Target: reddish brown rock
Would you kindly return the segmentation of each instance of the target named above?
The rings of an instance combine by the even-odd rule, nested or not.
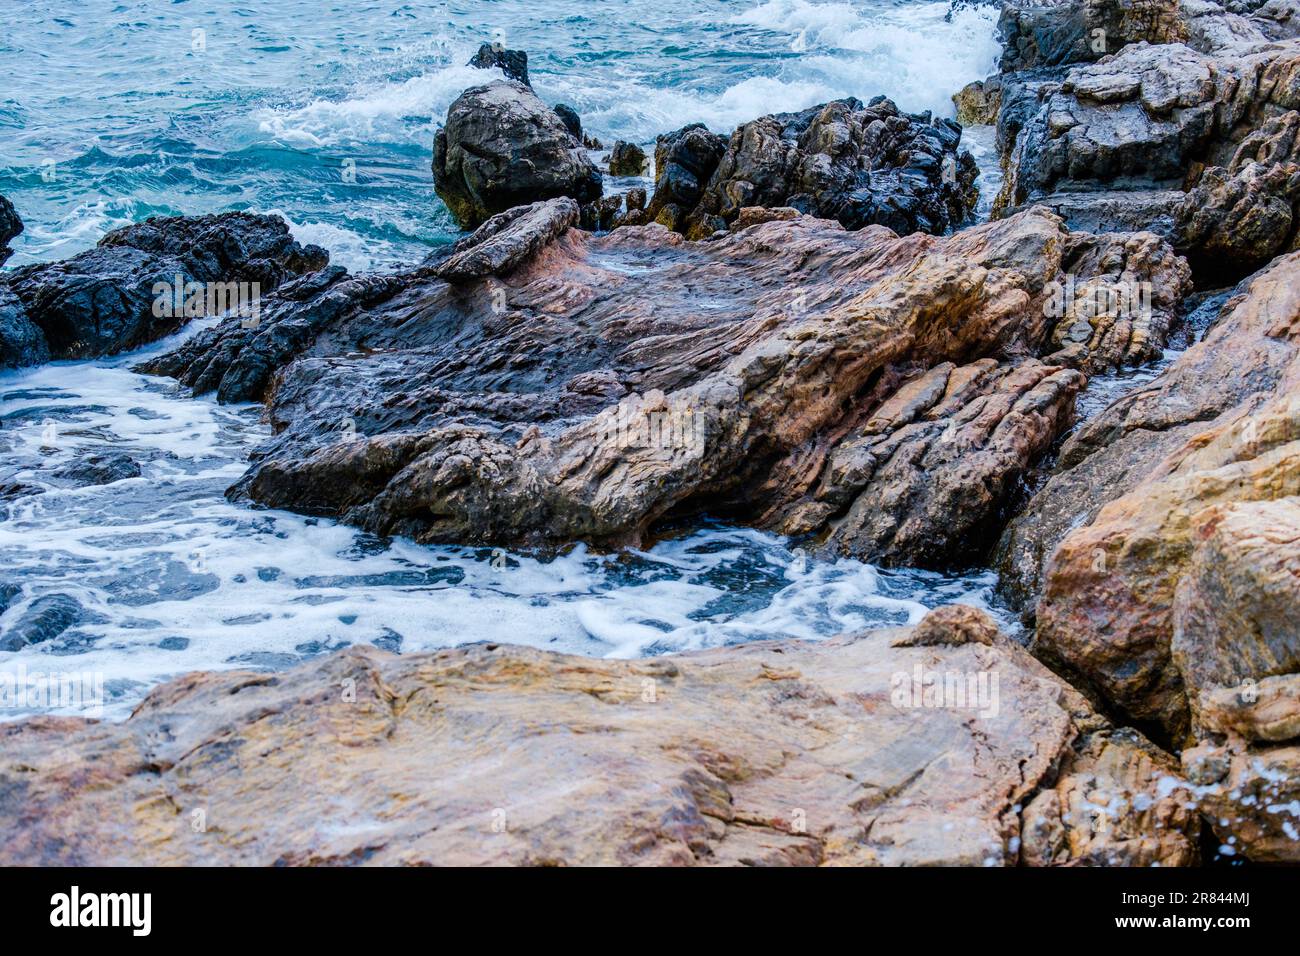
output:
[[[53,717],[0,726],[0,863],[11,864],[398,865],[1015,865],[1044,864],[1195,861],[1196,823],[1176,809],[1168,770],[1136,735],[1110,734],[1081,698],[1009,640],[891,647],[902,631],[879,631],[817,643],[766,642],[646,661],[592,660],[494,644],[400,657],[372,649],[350,649],[279,675],[238,672],[189,675],[155,689],[128,721],[111,725]],[[1021,838],[1021,807],[1034,827],[1044,818],[1038,788],[1149,806],[1109,830],[1086,818],[1070,821],[1071,839]],[[926,674],[982,679],[985,693],[966,698],[919,686]],[[992,623],[968,610],[958,617],[984,631]]]

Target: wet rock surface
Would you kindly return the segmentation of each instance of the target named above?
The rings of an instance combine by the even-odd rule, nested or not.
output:
[[[5,197],[0,194],[0,266],[13,254],[8,244],[23,231],[23,223],[12,203]]]
[[[1196,861],[1196,828],[1179,775],[1135,733],[1111,731],[1080,697],[1005,637],[986,644],[955,637],[918,647],[893,646],[907,631],[875,631],[818,643],[773,642],[639,661],[592,660],[491,643],[401,658],[373,649],[350,649],[276,676],[255,673],[193,674],[157,688],[127,721],[113,725],[50,717],[0,726],[0,820],[11,837],[0,848],[5,864],[322,864],[935,865],[1185,864]],[[927,704],[913,677],[927,671],[985,675],[958,707]],[[986,626],[970,608],[941,608],[928,627],[935,633]],[[1103,792],[1108,810],[1079,805]],[[1132,804],[1142,812],[1107,820]]]
[[[568,196],[583,204],[599,199],[603,190],[600,173],[557,113],[545,104],[523,83],[507,80],[467,89],[450,105],[444,126],[436,133],[433,161],[434,188],[462,227],[474,229],[495,214],[536,201]]]
[[[853,98],[835,101],[797,113],[768,115],[738,127],[718,156],[718,140],[699,127],[689,127],[662,139],[656,150],[657,192],[646,215],[629,223],[657,221],[695,240],[726,229],[744,207],[792,207],[812,216],[834,219],[852,230],[877,223],[904,234],[916,231],[941,233],[965,220],[974,206],[976,166],[969,154],[958,150],[962,128],[950,120],[902,113],[889,99],[879,97],[866,104]]]
[[[24,266],[6,274],[0,284],[0,351],[5,365],[29,365],[52,359],[83,358],[113,354],[141,346],[175,331],[196,315],[211,314],[208,304],[219,300],[208,292],[219,284],[222,301],[232,305],[271,291],[291,277],[319,270],[329,259],[321,248],[297,244],[281,217],[226,212],[210,216],[155,218],[111,232],[94,248],[62,261]]]
[[[508,49],[499,43],[483,43],[467,65],[482,69],[500,69],[507,79],[516,81],[531,88],[528,70],[528,55],[525,51]]]
[[[1077,243],[1050,214],[1035,212],[943,239],[874,228],[856,232],[804,215],[761,223],[705,245],[690,244],[659,227],[621,228],[600,239],[572,229],[572,201],[556,200],[491,222],[442,262],[401,278],[340,277],[324,291],[298,297],[294,284],[272,297],[257,331],[227,321],[148,367],[231,400],[253,397],[269,381],[268,412],[278,436],[231,493],[279,507],[336,515],[376,532],[410,534],[423,541],[617,544],[642,540],[658,521],[708,509],[813,538],[818,546],[889,561],[931,563],[936,535],[966,556],[990,535],[1017,475],[1069,424],[1079,372],[1026,360],[1026,354],[1055,347],[1047,300],[1066,260],[1100,280],[1127,267],[1174,287],[1185,269],[1173,256],[1076,256]],[[912,514],[892,530],[842,518],[882,505],[914,483]],[[371,281],[385,284],[369,306],[357,294]],[[928,400],[891,399],[905,384]],[[1089,345],[1083,342],[1072,359],[1086,368]],[[1120,246],[1158,240],[1111,237]]]

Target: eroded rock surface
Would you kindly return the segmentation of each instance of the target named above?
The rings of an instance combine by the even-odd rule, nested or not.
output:
[[[9,836],[0,846],[4,864],[229,864],[838,865],[1188,864],[1196,861],[1196,824],[1180,777],[1134,733],[1110,731],[1078,695],[1010,641],[969,641],[960,634],[915,647],[894,645],[908,632],[883,630],[820,642],[766,642],[643,661],[594,660],[493,643],[400,658],[371,648],[347,650],[280,675],[249,673],[191,674],[155,689],[127,722],[106,724],[54,717],[0,725],[0,825]],[[934,633],[992,624],[970,608],[941,608],[927,627]],[[1021,839],[1021,807],[1033,832]]]
[[[148,367],[233,401],[266,396],[276,437],[233,493],[275,506],[335,515],[380,533],[404,533],[425,541],[543,544],[579,540],[611,545],[641,540],[658,521],[708,510],[807,535],[819,546],[901,563],[947,561],[931,544],[942,538],[961,556],[986,547],[1019,474],[1069,424],[1078,371],[1032,360],[1057,343],[1046,303],[1066,261],[1100,279],[1136,269],[1163,287],[1183,282],[1184,265],[1172,255],[1096,253],[1100,246],[1145,249],[1155,239],[1071,237],[1050,214],[1038,210],[942,239],[872,227],[856,232],[805,215],[764,222],[709,243],[691,244],[657,226],[619,229],[601,238],[567,228],[573,205],[558,199],[491,222],[444,260],[405,276],[308,278],[289,285],[267,303],[259,329],[224,322]],[[905,493],[911,503],[898,528],[870,527],[862,515]],[[904,385],[926,397],[913,402],[886,404]],[[1070,354],[1074,368],[1089,368],[1087,341]]]
[[[1300,860],[1300,814],[1296,813],[1294,762],[1300,726],[1300,406],[1300,254],[1289,254],[1250,280],[1227,302],[1204,341],[1190,349],[1157,379],[1116,402],[1065,445],[1057,472],[1003,538],[1004,574],[1010,579],[1041,569],[1034,652],[1127,719],[1158,727],[1171,745],[1219,755],[1197,764],[1198,801],[1223,838],[1236,837],[1235,851],[1260,860]]]

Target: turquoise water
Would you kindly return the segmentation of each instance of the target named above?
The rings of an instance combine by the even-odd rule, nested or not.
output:
[[[546,103],[570,103],[606,146],[621,138],[648,144],[658,134],[699,120],[720,133],[766,112],[797,109],[839,96],[888,94],[906,109],[951,113],[951,92],[991,71],[996,54],[992,9],[958,11],[948,20],[949,2],[809,2],[805,0],[660,0],[654,4],[606,0],[509,0],[385,3],[356,0],[176,0],[0,1],[7,27],[0,41],[0,70],[7,77],[0,110],[0,191],[15,203],[27,226],[10,265],[64,257],[91,246],[106,230],[156,214],[194,214],[230,209],[281,212],[301,238],[321,244],[353,270],[390,267],[420,258],[455,233],[449,215],[433,192],[429,164],[435,126],[459,91],[488,77],[463,65],[481,42],[496,39],[529,52],[533,84]]]
[[[950,92],[992,69],[992,14],[966,11],[947,21],[947,2],[810,3],[805,0],[664,0],[652,6],[607,0],[479,3],[149,2],[0,3],[7,20],[0,53],[6,84],[0,118],[0,186],[27,223],[9,266],[63,257],[92,246],[106,230],[149,216],[243,209],[284,214],[302,240],[320,243],[350,269],[390,268],[416,260],[457,233],[432,188],[429,161],[436,124],[460,90],[490,77],[463,65],[481,41],[495,39],[529,51],[533,84],[545,101],[575,106],[596,137],[651,143],[656,134],[699,120],[720,132],[767,112],[800,108],[838,96],[888,94],[909,110],[950,111]],[[0,644],[21,633],[46,600],[76,607],[75,618],[55,634],[0,656],[0,686],[34,687],[55,677],[88,691],[74,700],[0,698],[0,721],[42,711],[123,717],[153,685],[188,670],[281,667],[353,643],[407,652],[500,639],[594,656],[648,656],[770,637],[815,637],[918,620],[931,607],[956,600],[996,609],[993,575],[886,571],[853,560],[815,561],[777,536],[712,524],[641,550],[599,555],[582,546],[547,557],[381,539],[323,520],[229,503],[223,494],[270,432],[255,405],[221,406],[172,382],[130,372],[140,354],[0,373],[0,487],[17,488],[0,511]],[[107,453],[130,455],[142,474],[105,485],[77,488],[58,476],[62,465]]]

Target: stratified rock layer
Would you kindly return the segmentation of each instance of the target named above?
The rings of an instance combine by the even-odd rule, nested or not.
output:
[[[1295,751],[1300,735],[1300,404],[1300,254],[1292,253],[1252,278],[1227,302],[1204,341],[1190,349],[1156,380],[1117,401],[1064,447],[1058,471],[1002,542],[1006,577],[1042,575],[1034,652],[1129,719],[1158,726],[1176,748],[1199,744],[1196,774],[1206,790],[1197,792],[1209,820],[1249,858],[1300,861],[1300,816],[1296,801]],[[1067,526],[1053,516],[1060,508],[1071,518]]]
[[[657,521],[711,511],[809,536],[816,545],[880,560],[927,564],[958,561],[989,545],[1018,476],[1069,423],[1081,375],[1063,364],[1037,364],[1031,356],[1058,346],[1048,300],[1065,264],[1098,282],[1139,275],[1165,289],[1186,283],[1185,266],[1150,236],[1073,237],[1041,210],[942,239],[872,227],[855,232],[804,215],[761,223],[709,243],[689,243],[657,226],[619,229],[601,238],[572,229],[573,201],[557,199],[495,218],[444,258],[403,277],[309,277],[273,295],[256,330],[227,321],[148,367],[231,401],[266,397],[277,436],[234,492],[273,506],[335,515],[377,532],[409,534],[423,541],[543,544],[581,540],[609,546],[642,540]],[[1141,359],[1163,336],[1159,320],[1148,335],[1105,335],[1113,317],[1098,317],[1097,352]],[[865,515],[907,496],[907,515],[897,527],[876,526]],[[1073,367],[1090,369],[1091,333],[1068,356]],[[885,404],[903,385],[927,398]]]
[[[53,717],[0,726],[0,863],[12,864],[477,865],[983,865],[1036,864],[1186,865],[1195,862],[1197,824],[1177,772],[1134,733],[1109,730],[1080,697],[1010,641],[970,639],[993,625],[980,611],[952,606],[933,613],[924,644],[908,647],[908,631],[877,631],[818,643],[770,642],[640,661],[593,660],[493,644],[399,658],[373,649],[350,649],[279,675],[250,673],[192,674],[155,689],[128,721],[108,725]]]

